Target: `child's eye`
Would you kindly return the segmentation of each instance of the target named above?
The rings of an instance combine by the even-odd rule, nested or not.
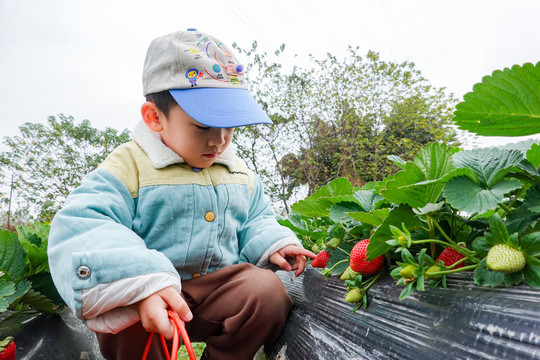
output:
[[[207,126],[203,126],[195,125],[198,129],[203,130],[207,130],[211,128]]]

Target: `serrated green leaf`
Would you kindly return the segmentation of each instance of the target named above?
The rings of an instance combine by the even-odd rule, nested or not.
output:
[[[532,256],[526,256],[527,265],[525,267],[523,271],[526,283],[533,288],[540,288],[540,260]]]
[[[534,145],[533,143],[528,151],[527,149],[526,155],[526,159],[531,163],[534,168],[538,169],[540,166],[540,144],[536,143],[534,143]]]
[[[42,294],[37,291],[30,289],[26,293],[20,300],[22,303],[26,304],[39,311],[50,313],[58,313],[54,303],[48,298]]]
[[[517,169],[517,167],[523,159],[523,155],[520,150],[514,149],[485,148],[459,152],[452,156],[452,160],[456,167],[461,168],[469,168],[475,173],[479,183],[485,187],[491,187],[500,181],[510,172]]]
[[[522,280],[523,276],[523,271],[519,271],[514,273],[508,274],[504,274],[504,283],[506,287],[508,287],[520,284]]]
[[[406,163],[407,162],[398,156],[394,155],[390,155],[386,157],[391,161],[397,166],[402,169],[403,169]]]
[[[537,231],[529,234],[525,236],[521,239],[521,250],[525,252],[527,255],[534,256],[540,255],[540,232]]]
[[[365,191],[367,190],[359,190],[354,193],[354,197],[358,200],[362,207],[364,212],[369,212],[373,210],[377,209],[386,201],[383,197],[375,193],[374,190]]]
[[[369,213],[365,212],[358,212],[348,213],[349,216],[354,219],[363,223],[372,225],[376,227],[382,224],[382,223],[388,216],[390,212],[390,208],[379,209],[373,210]]]
[[[491,76],[484,77],[481,83],[474,85],[473,92],[467,93],[464,97],[464,101],[458,104],[456,108],[454,120],[460,129],[486,136],[519,136],[536,134],[540,132],[540,62],[535,65],[527,63],[522,66],[515,65],[502,71],[498,70],[493,72]]]
[[[422,226],[421,220],[417,217],[409,206],[405,205],[400,205],[400,206],[391,210],[388,216],[376,230],[371,237],[367,248],[368,252],[368,260],[371,260],[385,253],[394,247],[392,247],[385,242],[393,237],[393,235],[389,226],[392,225],[401,228],[402,224],[409,229]]]
[[[329,215],[332,220],[336,222],[341,223],[351,221],[351,218],[348,213],[353,212],[361,211],[362,207],[358,203],[354,202],[339,202],[332,206],[329,211]]]
[[[505,243],[509,241],[510,236],[502,220],[498,214],[499,213],[495,213],[490,219],[489,223],[490,225],[490,232],[501,242],[505,242]]]
[[[340,244],[337,249],[330,254],[329,260],[325,268],[331,269],[330,275],[341,275],[347,268],[350,265],[349,260],[349,256],[351,249],[355,245],[349,242]]]
[[[479,267],[476,268],[474,274],[474,281],[476,285],[483,286],[487,286],[494,287],[499,286],[503,284],[505,280],[503,272],[497,271],[493,271],[488,268],[486,264],[485,259],[483,259]]]
[[[343,201],[356,201],[356,199],[352,196],[356,190],[346,178],[339,178],[334,180],[322,187],[309,197],[297,202],[291,206],[291,211],[298,214],[310,217],[325,217],[329,216],[329,209],[336,203]]]
[[[487,256],[487,254],[493,245],[486,241],[485,237],[477,237],[472,243],[472,247],[475,252],[477,256],[483,257]]]
[[[15,289],[16,287],[14,283],[10,281],[4,280],[0,280],[0,297],[7,297],[12,295],[15,293]]]
[[[31,286],[32,285],[30,281],[26,280],[23,279],[16,284],[14,293],[7,297],[7,301],[8,300],[10,304],[18,300],[27,293]]]
[[[427,146],[415,156],[414,161],[406,164],[403,170],[397,173],[387,181],[385,188],[381,190],[381,195],[396,204],[407,204],[415,208],[422,208],[428,203],[436,203],[442,191],[444,182],[457,175],[454,171],[456,170],[451,160],[451,156],[458,150],[455,148],[448,148],[443,144],[434,143]],[[467,170],[459,170],[460,175]]]
[[[17,280],[25,270],[25,260],[26,258],[25,253],[18,240],[16,234],[13,234],[8,231],[0,231],[0,271],[7,273],[12,280]]]
[[[517,232],[522,233],[530,225],[535,222],[540,220],[540,183],[527,190],[522,205],[508,214],[506,223],[509,233]]]
[[[486,186],[481,186],[470,179],[462,176],[450,180],[444,187],[443,193],[449,204],[456,209],[470,213],[482,213],[497,208],[499,203],[504,199],[504,195],[523,186],[518,180],[511,179],[500,181],[489,188]]]

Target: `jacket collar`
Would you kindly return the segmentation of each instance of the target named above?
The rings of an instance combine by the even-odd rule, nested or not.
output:
[[[141,120],[135,127],[131,135],[132,138],[148,156],[154,168],[161,169],[169,165],[181,163],[185,163],[184,159],[177,154],[162,142],[160,134],[152,131]],[[216,160],[215,163],[224,165],[228,167],[230,171],[234,171],[234,151],[232,143]]]

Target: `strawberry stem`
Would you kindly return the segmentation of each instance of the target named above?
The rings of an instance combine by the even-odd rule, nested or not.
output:
[[[464,255],[471,261],[475,263],[480,263],[480,260],[475,257],[475,252],[471,251],[464,247],[462,247],[453,243],[450,243],[439,240],[433,239],[426,239],[424,240],[412,240],[413,245],[414,244],[431,243],[439,244],[445,247],[450,247]]]
[[[477,268],[479,265],[480,264],[475,264],[473,265],[465,266],[458,269],[447,270],[434,272],[430,273],[430,276],[435,276],[448,274],[455,273],[463,271],[473,270]]]

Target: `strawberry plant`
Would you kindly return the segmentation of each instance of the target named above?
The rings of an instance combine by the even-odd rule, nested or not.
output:
[[[464,150],[440,143],[428,144],[409,162],[395,155],[387,156],[399,169],[395,174],[377,182],[370,182],[355,188],[345,177],[334,180],[291,207],[292,214],[279,222],[292,229],[307,248],[325,250],[329,256],[325,268],[320,272],[326,277],[341,276],[347,286],[346,301],[366,305],[366,291],[385,270],[397,280],[396,285],[402,287],[401,298],[430,287],[446,285],[446,276],[463,271],[474,271],[474,284],[491,287],[508,286],[524,283],[534,288],[540,288],[540,145],[531,140],[501,147]],[[540,63],[512,67],[486,77],[456,106],[455,121],[459,127],[481,134],[514,136],[539,133],[540,127]],[[366,261],[381,259],[388,265],[362,275],[357,266],[356,248],[368,238]]]
[[[37,223],[30,226],[18,226],[16,232],[0,231],[0,340],[17,330],[23,322],[42,312],[57,313],[58,308],[63,302],[56,290],[49,272],[47,257],[47,245],[49,228],[47,224]]]

